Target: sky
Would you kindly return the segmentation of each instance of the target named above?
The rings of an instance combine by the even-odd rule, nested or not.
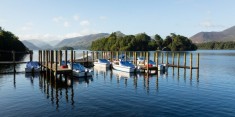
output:
[[[91,34],[100,33],[111,33],[116,31],[120,31],[125,34],[129,35],[132,34],[145,33],[150,36],[157,34],[164,38],[171,33],[179,34],[188,37],[190,37],[199,32],[204,31],[221,31],[235,25],[235,0],[0,0],[0,27],[13,33],[21,40],[36,39],[47,41],[69,38]]]

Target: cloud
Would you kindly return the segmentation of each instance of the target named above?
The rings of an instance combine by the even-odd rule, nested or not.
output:
[[[63,21],[65,19],[63,17],[59,16],[57,17],[55,17],[52,19],[53,21],[58,23],[59,22]]]
[[[77,21],[81,18],[77,15],[74,15],[73,18],[76,22]]]
[[[69,27],[69,22],[65,21],[64,23],[64,27]]]
[[[90,24],[91,23],[87,20],[84,20],[80,22],[80,25],[83,26],[89,26]]]

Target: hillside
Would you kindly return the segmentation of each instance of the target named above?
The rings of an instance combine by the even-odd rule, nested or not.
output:
[[[17,36],[15,36],[12,32],[8,31],[2,30],[0,26],[0,50],[5,51],[13,51],[11,50],[18,51],[24,51],[28,50],[23,43],[19,40]]]
[[[216,41],[220,42],[221,41],[225,42],[230,41],[235,41],[235,26],[232,27],[224,30],[225,31],[217,32],[200,32],[196,34],[189,39],[191,39],[193,43],[200,43],[209,42]]]
[[[33,40],[23,40],[29,42],[35,46],[42,49],[53,49],[53,46],[50,45],[49,42],[45,42],[41,40],[35,39],[31,39]]]
[[[22,43],[30,50],[40,50],[40,48],[36,46],[32,43],[26,40],[23,40]]]
[[[55,46],[53,47],[56,48],[60,48],[65,46],[69,47],[73,47],[75,49],[88,49],[91,45],[92,41],[93,41],[100,38],[107,37],[111,34],[105,33],[99,33],[97,34],[92,34],[84,36],[77,37],[65,39],[63,40]]]

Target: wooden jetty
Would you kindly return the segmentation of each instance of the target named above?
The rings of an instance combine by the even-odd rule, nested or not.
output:
[[[54,76],[58,74],[72,74],[73,65],[71,68],[61,68],[61,64],[63,59],[65,63],[67,66],[67,62],[76,63],[76,62],[80,63],[85,66],[92,66],[95,61],[100,58],[107,59],[111,62],[115,61],[113,60],[118,60],[120,55],[125,55],[125,60],[132,57],[133,58],[131,61],[133,64],[137,66],[137,58],[140,57],[144,57],[146,58],[144,63],[147,65],[141,69],[148,71],[148,72],[152,70],[158,70],[158,65],[161,64],[165,64],[169,67],[178,68],[178,71],[180,68],[189,69],[191,70],[196,69],[198,74],[199,72],[199,53],[196,54],[197,56],[196,64],[193,64],[193,55],[192,53],[188,54],[180,52],[169,52],[157,51],[153,52],[139,51],[89,51],[83,51],[81,57],[80,55],[78,60],[76,57],[76,51],[70,50],[70,59],[68,59],[68,50],[64,50],[64,57],[61,50],[39,50],[38,53],[38,60],[41,66],[41,71],[49,72],[52,76],[54,73]],[[0,64],[13,64],[14,66],[14,73],[16,72],[15,67],[16,64],[22,64],[27,62],[25,61],[15,61],[15,53],[16,52],[12,51],[13,60],[11,61],[0,61]],[[151,57],[153,57],[153,61],[156,62],[156,67],[149,67],[149,62],[151,53],[152,53]],[[33,59],[33,51],[29,51],[28,54],[30,54],[30,61],[34,60]],[[182,62],[182,57],[180,57],[183,53],[183,60]],[[189,57],[186,56],[189,55]]]

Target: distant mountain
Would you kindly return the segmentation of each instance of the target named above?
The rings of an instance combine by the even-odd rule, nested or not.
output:
[[[32,43],[26,40],[23,40],[22,43],[30,50],[39,50],[42,49],[36,46]]]
[[[75,49],[88,49],[91,45],[92,41],[97,40],[97,39],[109,36],[111,34],[105,33],[100,33],[96,34],[92,34],[84,36],[82,36],[71,38],[65,39],[63,40],[55,46],[53,47],[56,48],[60,48],[65,46],[72,47]]]
[[[62,41],[63,40],[51,40],[47,42],[49,44],[54,47],[56,45]]]
[[[235,26],[232,27],[220,32],[200,32],[196,34],[189,39],[191,39],[193,43],[201,43],[205,42],[218,41],[235,41]]]
[[[53,46],[50,45],[49,42],[45,42],[41,40],[33,39],[31,40],[25,40],[33,44],[39,48],[44,49],[53,49]]]

